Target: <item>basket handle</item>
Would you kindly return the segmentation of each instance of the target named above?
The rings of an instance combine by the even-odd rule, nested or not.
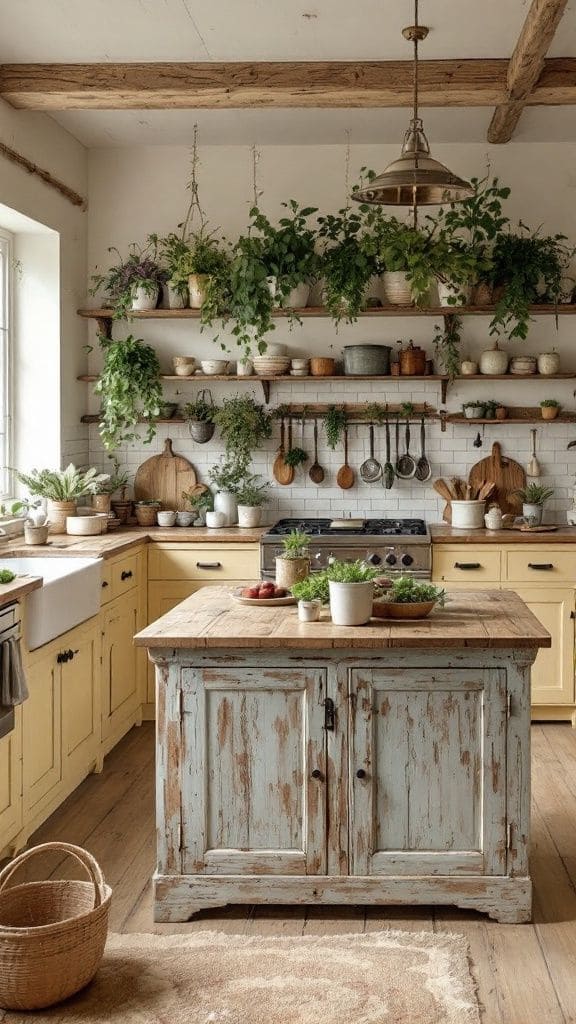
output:
[[[93,856],[86,850],[76,845],[59,842],[51,842],[38,845],[20,854],[0,872],[0,892],[2,892],[22,865],[33,858],[38,854],[50,851],[56,851],[67,854],[83,866],[94,888],[94,910],[99,907],[105,894],[105,882],[100,866]]]

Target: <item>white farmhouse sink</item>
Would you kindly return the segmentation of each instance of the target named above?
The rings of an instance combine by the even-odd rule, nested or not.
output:
[[[98,613],[100,606],[101,584],[101,559],[95,558],[63,557],[13,557],[0,553],[0,568],[9,568],[18,575],[40,576],[44,578],[42,588],[31,592],[26,598],[26,643],[29,650],[34,650]]]

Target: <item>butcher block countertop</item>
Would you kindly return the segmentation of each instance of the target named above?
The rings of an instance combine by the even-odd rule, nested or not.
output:
[[[436,609],[429,618],[421,621],[390,622],[372,619],[369,625],[358,627],[339,627],[333,625],[325,608],[319,623],[300,623],[295,606],[260,607],[240,605],[233,600],[227,587],[210,587],[197,592],[136,635],[135,644],[152,649],[163,648],[197,649],[202,648],[319,649],[336,648],[535,648],[551,646],[550,635],[518,596],[510,591],[483,590],[474,592],[463,591],[449,595],[445,609]]]
[[[430,531],[433,544],[468,544],[472,545],[481,544],[541,544],[545,545],[564,544],[576,544],[576,528],[565,525],[559,526],[556,530],[543,533],[539,532],[522,531],[514,529],[504,529],[496,531],[490,531],[483,529],[474,530],[456,529],[448,525],[431,524]]]
[[[112,558],[140,545],[150,542],[204,544],[216,545],[221,544],[257,544],[268,527],[261,527],[253,529],[228,528],[211,530],[206,528],[189,528],[129,527],[98,536],[80,538],[76,536],[56,535],[50,536],[48,545],[30,546],[25,544],[22,536],[0,546],[0,567],[2,563],[2,554],[32,557],[72,556]]]

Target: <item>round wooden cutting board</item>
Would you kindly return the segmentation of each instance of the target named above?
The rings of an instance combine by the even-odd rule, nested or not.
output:
[[[134,483],[135,501],[160,500],[163,509],[183,510],[186,508],[186,503],[182,496],[183,492],[188,492],[197,486],[197,477],[194,467],[186,458],[173,452],[172,440],[168,438],[165,442],[164,451],[159,455],[153,456],[144,462],[137,470]]]

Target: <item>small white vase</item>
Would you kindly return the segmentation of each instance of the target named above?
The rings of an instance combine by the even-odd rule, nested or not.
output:
[[[382,274],[382,281],[384,294],[388,303],[396,305],[411,305],[413,300],[411,284],[408,279],[406,272],[402,271],[387,271]]]
[[[299,621],[306,622],[312,622],[319,621],[322,607],[321,601],[317,599],[311,600],[302,600],[298,601],[298,615]]]
[[[462,376],[472,376],[477,375],[478,371],[478,365],[475,361],[471,360],[463,360],[460,367],[460,372]]]
[[[543,506],[530,503],[523,503],[522,512],[524,518],[530,521],[530,525],[540,526],[541,525],[543,513]]]
[[[471,284],[459,284],[455,282],[447,281],[437,281],[439,304],[442,306],[465,305],[470,303],[472,288]]]
[[[335,625],[348,626],[363,625],[370,620],[372,612],[374,585],[372,581],[353,583],[340,583],[329,580],[330,604],[331,619]]]
[[[202,274],[191,274],[188,279],[189,301],[189,307],[195,309],[200,309],[205,301],[208,279],[208,275]]]
[[[540,353],[537,359],[538,373],[545,376],[554,375],[558,373],[560,369],[560,358],[557,352]]]
[[[225,517],[225,521],[224,525],[229,527],[236,525],[238,518],[238,508],[236,495],[231,492],[219,491],[215,494],[214,501],[214,511],[223,513]]]
[[[155,286],[153,290],[149,292],[141,286],[136,286],[133,292],[132,297],[131,307],[133,311],[147,311],[154,310],[157,305],[159,293],[159,287]]]
[[[261,506],[252,506],[238,505],[237,511],[238,517],[238,526],[241,528],[254,528],[259,526],[262,518],[262,510]]]
[[[307,306],[311,289],[309,284],[305,283],[301,283],[291,290],[288,294],[285,301],[286,306],[293,309],[304,308]]]

